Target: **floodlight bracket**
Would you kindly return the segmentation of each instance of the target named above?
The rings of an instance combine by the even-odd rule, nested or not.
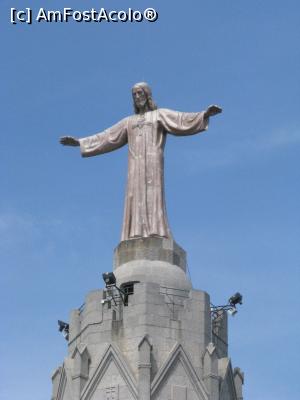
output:
[[[118,292],[121,299],[123,306],[125,303],[125,301],[126,293],[120,288],[115,284],[108,284],[110,285],[106,285],[106,289],[111,290],[110,295],[110,299],[107,301],[111,301],[111,298],[114,302],[116,306],[117,304],[116,300],[117,296],[114,295],[114,290],[115,288]],[[105,304],[105,301],[104,302]]]
[[[219,316],[221,311],[225,312],[233,312],[232,316],[233,315],[237,312],[237,310],[236,306],[229,304],[216,306],[212,304],[211,305],[210,309],[213,320]]]
[[[110,296],[114,301],[115,305],[117,305],[116,298],[116,296],[114,296],[114,289],[116,289],[117,290],[124,306],[125,302],[126,294],[121,288],[119,288],[116,283],[116,278],[113,272],[107,272],[102,274],[103,279],[107,290],[111,290],[111,296]],[[111,283],[107,283],[106,277],[110,278]],[[101,303],[103,304],[107,302],[105,301]],[[112,300],[110,299],[111,300],[106,300],[108,301]]]
[[[242,300],[243,296],[238,292],[237,292],[232,296],[230,297],[227,304],[225,305],[220,305],[216,306],[211,303],[210,306],[212,319],[214,320],[219,316],[221,311],[225,312],[230,312],[233,317],[237,312],[237,304],[242,304]]]

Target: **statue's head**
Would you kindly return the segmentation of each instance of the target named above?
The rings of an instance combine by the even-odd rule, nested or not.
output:
[[[157,105],[153,102],[152,97],[152,92],[150,87],[147,83],[143,82],[142,82],[135,84],[132,89],[132,93],[134,104],[134,110],[136,114],[147,111],[151,111],[157,109]]]

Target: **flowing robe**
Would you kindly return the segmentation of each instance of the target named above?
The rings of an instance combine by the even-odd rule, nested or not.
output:
[[[88,157],[116,150],[128,143],[128,167],[127,190],[125,202],[123,225],[121,239],[122,241],[139,237],[157,236],[170,238],[171,234],[168,224],[165,204],[164,185],[164,149],[167,133],[178,135],[192,135],[207,129],[208,123],[208,118],[204,116],[204,112],[192,113],[185,113],[164,109],[158,109],[153,111],[149,111],[144,114],[138,114],[127,117],[115,125],[101,133],[79,139],[82,157]]]

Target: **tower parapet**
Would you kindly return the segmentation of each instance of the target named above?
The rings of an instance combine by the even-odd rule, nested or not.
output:
[[[204,291],[192,289],[191,283],[186,274],[186,254],[173,240],[158,238],[145,238],[121,243],[115,251],[114,270],[118,285],[125,288],[128,283],[132,284],[131,291],[126,294],[126,303],[121,297],[109,298],[104,290],[96,290],[89,293],[82,309],[72,310],[69,326],[68,355],[63,364],[53,375],[53,400],[186,400],[190,399],[213,400],[242,400],[243,373],[238,369],[233,370],[225,348],[220,345],[220,338],[216,339],[216,327],[212,324],[209,295]],[[221,338],[227,338],[227,321],[222,320],[217,330]]]

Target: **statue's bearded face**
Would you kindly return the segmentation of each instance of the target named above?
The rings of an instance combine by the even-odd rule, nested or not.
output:
[[[138,109],[143,109],[145,106],[147,102],[147,97],[144,91],[141,87],[134,87],[132,91],[132,94],[135,105]]]

